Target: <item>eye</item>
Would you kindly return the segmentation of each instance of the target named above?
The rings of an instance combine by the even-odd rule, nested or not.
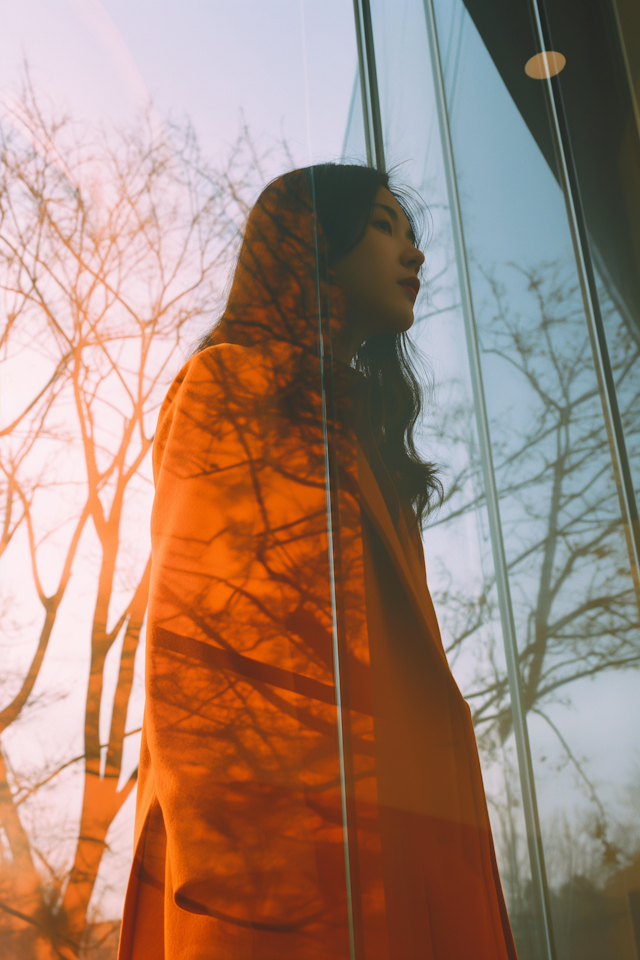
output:
[[[392,233],[392,226],[389,220],[385,219],[377,219],[372,221],[373,225],[386,232],[391,235]]]

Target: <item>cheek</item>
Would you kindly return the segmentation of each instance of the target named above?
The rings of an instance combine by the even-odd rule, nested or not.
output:
[[[366,288],[363,293],[369,316],[384,326],[387,321],[393,325],[413,317],[413,302],[405,291],[397,282],[400,271],[397,254],[388,244],[382,247],[378,246],[373,252],[370,261]]]
[[[360,264],[358,288],[359,297],[363,305],[370,311],[384,304],[388,306],[395,293],[395,289],[397,277],[397,265],[394,261],[390,244],[383,242],[387,239],[374,236],[362,251],[363,256]]]
[[[413,320],[413,303],[397,282],[399,270],[399,252],[384,234],[372,231],[338,268],[337,272],[347,296],[348,309],[360,318],[372,332],[385,332],[408,328]]]

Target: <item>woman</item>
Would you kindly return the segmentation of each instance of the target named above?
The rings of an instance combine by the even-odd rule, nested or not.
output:
[[[152,523],[153,565],[147,648],[147,700],[141,755],[134,858],[121,935],[120,960],[347,960],[506,960],[515,954],[500,888],[470,713],[449,671],[426,583],[419,527],[438,488],[434,470],[414,449],[412,433],[420,408],[419,389],[405,350],[423,257],[406,203],[392,193],[386,175],[365,167],[327,164],[289,173],[267,186],[250,214],[225,314],[176,378],[162,407],[154,451],[156,494]]]

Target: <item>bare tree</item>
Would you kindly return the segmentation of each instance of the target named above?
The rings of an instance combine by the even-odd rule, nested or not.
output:
[[[134,668],[146,611],[149,575],[146,517],[151,488],[149,455],[158,407],[187,346],[215,311],[250,193],[261,177],[259,158],[244,131],[225,169],[214,172],[203,162],[193,130],[161,126],[150,112],[136,128],[116,133],[80,131],[67,119],[50,119],[27,84],[24,95],[6,114],[1,123],[0,226],[0,287],[4,299],[0,338],[9,400],[0,456],[1,544],[7,570],[20,566],[21,580],[5,598],[4,624],[10,635],[12,599],[22,613],[28,607],[38,636],[24,626],[6,640],[9,666],[0,718],[0,836],[0,936],[5,957],[89,956],[91,944],[88,911],[111,826],[136,783],[136,771],[122,766],[134,686]],[[89,662],[83,718],[83,747],[79,754],[28,765],[15,733],[42,705],[38,689],[57,630],[70,628],[61,611],[76,582],[82,584],[91,609],[72,631],[66,649]],[[27,811],[44,788],[51,789],[69,769],[82,774],[81,814],[70,839],[70,862],[54,854],[61,827],[48,822],[49,849]],[[105,683],[106,658],[114,649],[118,660],[116,685]],[[100,743],[100,715],[110,717],[108,738]],[[21,658],[31,646],[28,664]]]
[[[576,282],[566,264],[544,263],[528,271],[510,264],[523,282],[517,295],[494,276],[486,276],[491,296],[481,334],[484,356],[496,379],[488,378],[492,437],[508,562],[519,637],[519,661],[526,709],[553,725],[544,707],[569,693],[570,684],[606,671],[636,669],[640,662],[638,599],[632,579],[591,352]],[[506,741],[512,729],[506,673],[489,624],[496,615],[493,572],[490,568],[474,594],[445,569],[439,607],[446,619],[451,658],[474,650],[475,676],[465,694],[471,704],[481,741],[489,752]],[[479,461],[473,437],[472,411],[453,394],[438,409],[432,441],[450,452],[462,447],[468,455],[450,479],[444,509],[432,525],[448,526],[484,506]],[[635,469],[640,469],[640,428],[636,415],[640,405],[640,352],[636,340],[611,306],[606,317],[612,360],[628,447]]]
[[[640,663],[640,619],[589,340],[575,278],[569,265],[551,261],[526,270],[510,263],[502,274],[486,273],[488,298],[479,311],[491,435],[519,647],[519,665],[526,711],[547,725],[558,745],[559,764],[570,767],[586,803],[558,814],[543,824],[559,953],[566,960],[586,956],[629,956],[625,876],[638,868],[638,835],[629,811],[605,803],[585,761],[572,744],[550,706],[571,703],[574,686],[580,681],[616,671],[637,670]],[[449,551],[441,557],[435,597],[451,662],[459,662],[490,780],[489,793],[502,876],[520,957],[537,956],[535,916],[513,744],[508,682],[501,644],[494,574],[483,513],[485,498],[472,409],[458,383],[440,384],[431,425],[424,439],[450,467],[445,502],[431,529],[451,533],[473,519],[479,524],[482,555],[476,581],[464,583]],[[640,477],[640,351],[635,333],[627,326],[602,289],[601,293],[613,369],[632,468]]]

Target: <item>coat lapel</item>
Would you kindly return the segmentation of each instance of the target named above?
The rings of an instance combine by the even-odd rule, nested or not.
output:
[[[416,613],[431,636],[448,669],[448,664],[442,645],[434,608],[426,583],[418,573],[421,566],[418,557],[410,564],[374,475],[359,442],[357,448],[358,483],[362,505],[386,548]],[[406,548],[410,549],[408,536]]]

